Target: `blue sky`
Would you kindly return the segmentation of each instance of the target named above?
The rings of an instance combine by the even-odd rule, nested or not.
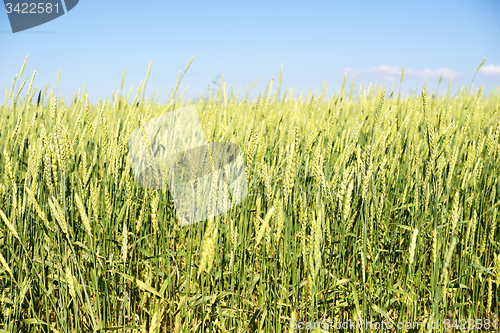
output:
[[[243,96],[247,85],[259,79],[251,96],[255,96],[274,77],[274,88],[278,85],[281,64],[283,67],[283,88],[296,88],[296,94],[309,89],[321,91],[326,79],[329,93],[339,90],[346,71],[349,83],[356,74],[355,90],[370,83],[386,83],[389,89],[399,80],[402,66],[406,65],[402,91],[420,90],[426,78],[430,89],[436,89],[439,78],[443,74],[442,91],[447,90],[450,75],[453,75],[453,91],[469,85],[476,69],[483,59],[488,58],[473,82],[476,87],[482,84],[488,90],[500,86],[500,1],[490,0],[416,1],[253,1],[244,3],[240,1],[106,1],[80,0],[79,4],[71,11],[57,19],[24,32],[12,34],[6,12],[0,12],[0,99],[3,104],[5,88],[10,89],[14,75],[18,73],[26,55],[28,59],[25,76],[37,70],[34,86],[55,85],[58,68],[62,70],[57,91],[69,99],[84,83],[92,101],[111,96],[111,92],[119,89],[123,72],[127,68],[124,90],[128,91],[131,85],[137,87],[146,74],[149,61],[153,62],[147,89],[147,96],[155,90],[161,101],[168,100],[179,70],[184,70],[192,56],[197,55],[181,84],[181,92],[189,85],[186,97],[198,97],[218,74],[223,74],[228,88],[231,83]]]

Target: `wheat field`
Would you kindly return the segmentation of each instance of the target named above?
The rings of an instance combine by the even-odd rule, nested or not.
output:
[[[381,86],[361,87],[356,97],[345,83],[339,92],[327,95],[327,87],[320,93],[299,94],[271,80],[255,101],[238,95],[221,78],[220,89],[193,101],[177,94],[180,76],[166,105],[144,94],[149,71],[137,89],[124,90],[123,82],[112,98],[90,105],[84,88],[69,98],[55,95],[54,88],[33,88],[34,75],[24,77],[24,64],[0,106],[0,332],[15,332],[273,332],[294,331],[291,322],[343,322],[361,319],[374,322],[427,322],[446,320],[471,330],[499,330],[500,288],[499,178],[500,174],[500,90],[487,94],[472,86],[451,94],[452,82],[443,94],[429,91],[402,96],[397,85],[390,91]],[[222,216],[181,228],[168,190],[148,190],[136,186],[130,166],[127,142],[131,131],[148,119],[189,104],[195,104],[208,140],[238,143],[244,153],[249,197]]]

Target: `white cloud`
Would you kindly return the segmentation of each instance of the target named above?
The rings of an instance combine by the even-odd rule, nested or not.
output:
[[[348,67],[345,67],[344,69],[343,67],[343,71],[347,73],[349,73],[353,71],[352,68]]]
[[[452,76],[456,77],[459,76],[459,73],[452,69],[446,68],[441,68],[433,70],[429,69],[418,70],[408,69],[408,71],[405,71],[405,74],[408,73],[408,75],[423,78],[440,78],[441,76],[444,78],[449,78]]]
[[[439,78],[443,75],[443,78],[448,78],[451,76],[457,77],[461,74],[456,71],[448,68],[440,68],[435,70],[431,69],[416,70],[414,69],[405,69],[405,75],[422,78]],[[402,68],[386,65],[382,65],[366,70],[370,73],[374,73],[379,76],[388,81],[395,81],[400,79],[402,71]],[[500,70],[500,67],[496,70]]]
[[[491,64],[490,65],[484,66],[480,68],[480,72],[490,76],[500,76],[500,65],[494,66],[496,65]]]
[[[378,66],[372,69],[372,71],[381,73],[386,74],[392,75],[401,74],[402,68],[387,66],[389,65],[380,65],[382,66]]]
[[[402,70],[402,68],[394,67],[386,65],[382,65],[371,69],[367,71],[375,73],[380,76],[384,79],[388,81],[396,81],[399,75],[400,77]]]

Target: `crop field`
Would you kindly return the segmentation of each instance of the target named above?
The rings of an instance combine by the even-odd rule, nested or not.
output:
[[[500,213],[500,91],[488,93],[468,86],[452,94],[452,82],[440,92],[423,90],[411,95],[400,94],[400,82],[392,89],[379,86],[360,87],[357,97],[352,93],[354,83],[345,82],[340,92],[299,93],[281,87],[281,79],[272,80],[256,99],[248,99],[248,92],[239,94],[221,80],[218,91],[205,92],[194,102],[177,93],[180,76],[167,104],[145,94],[147,75],[138,88],[114,90],[112,99],[90,104],[84,88],[71,96],[56,95],[54,87],[33,88],[33,76],[24,74],[24,65],[0,107],[0,332],[290,332],[301,323],[319,331],[335,331],[335,323],[362,320],[381,323],[421,322],[425,329],[435,320],[448,333],[460,327],[495,332],[500,326]],[[194,103],[208,141],[237,143],[244,154],[249,196],[223,215],[184,227],[180,225],[169,189],[150,190],[137,186],[130,166],[128,140],[132,131],[151,118]],[[376,331],[370,328],[336,327],[340,331]],[[317,323],[332,323],[327,329]]]

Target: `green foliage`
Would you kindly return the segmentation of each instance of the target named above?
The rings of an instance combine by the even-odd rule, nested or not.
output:
[[[343,91],[328,98],[325,91],[320,95],[294,96],[291,89],[282,100],[270,85],[259,102],[229,98],[223,83],[216,95],[196,103],[208,141],[227,141],[239,144],[245,154],[249,196],[239,205],[222,216],[183,228],[179,226],[169,192],[137,188],[128,163],[128,135],[141,122],[192,102],[177,98],[162,106],[144,96],[145,80],[132,102],[122,90],[112,98],[90,106],[84,90],[66,105],[46,87],[34,99],[36,88],[25,95],[10,93],[0,108],[0,293],[0,329],[7,331],[73,332],[124,329],[137,332],[282,331],[290,329],[290,320],[343,322],[360,318],[373,322],[442,321],[450,311],[453,319],[498,319],[500,291],[499,271],[498,190],[500,142],[499,92],[486,96],[464,89],[457,96],[429,94],[402,96],[395,94],[388,98],[381,87],[362,90],[358,99],[346,99]]]

